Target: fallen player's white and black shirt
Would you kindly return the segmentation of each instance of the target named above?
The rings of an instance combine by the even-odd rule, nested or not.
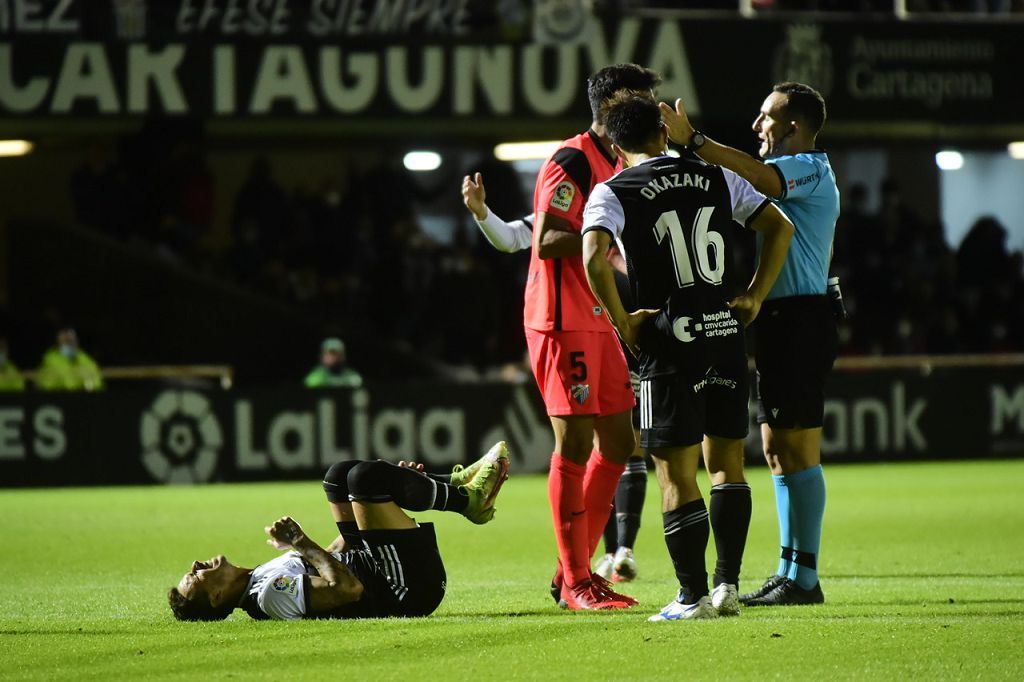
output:
[[[433,524],[425,523],[414,529],[361,531],[364,547],[331,554],[350,570],[363,585],[362,597],[357,601],[329,612],[311,613],[309,601],[310,577],[319,575],[316,569],[302,558],[298,552],[288,552],[255,568],[239,606],[255,619],[293,620],[323,618],[365,618],[399,616],[425,616],[434,611],[442,600],[446,589],[446,575],[437,547]]]

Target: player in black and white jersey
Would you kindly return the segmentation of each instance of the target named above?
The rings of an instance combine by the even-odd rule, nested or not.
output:
[[[593,190],[584,213],[584,260],[590,284],[624,342],[640,359],[641,444],[652,452],[662,490],[665,539],[681,586],[676,599],[650,620],[677,620],[738,614],[737,585],[751,511],[750,490],[744,477],[742,441],[748,430],[748,378],[741,325],[751,323],[784,263],[793,228],[789,220],[746,181],[730,171],[704,163],[690,153],[678,159],[667,155],[667,134],[656,102],[626,93],[608,104],[606,126],[626,169]],[[759,232],[765,241],[754,276],[744,294],[730,299],[724,283],[734,221]],[[614,239],[625,256],[632,292],[640,310],[627,314],[617,291],[605,254]],[[710,518],[695,478],[702,448],[712,485]],[[715,591],[709,596],[704,555],[712,528],[719,558],[714,575]]]
[[[168,602],[178,620],[222,620],[238,607],[255,619],[359,618],[430,615],[442,601],[446,590],[446,577],[432,523],[419,524],[402,510],[459,512],[479,525],[493,519],[495,498],[508,474],[509,458],[503,440],[474,464],[447,475],[435,475],[381,461],[347,461],[334,464],[325,475],[324,488],[341,535],[325,550],[308,537],[296,521],[285,516],[266,528],[270,545],[290,552],[251,569],[234,566],[222,554],[204,562],[197,561],[168,594]]]

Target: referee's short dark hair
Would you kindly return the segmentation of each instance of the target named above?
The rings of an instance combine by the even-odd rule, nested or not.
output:
[[[587,92],[594,120],[602,123],[601,108],[602,103],[614,96],[619,90],[629,90],[639,94],[649,92],[654,89],[661,81],[661,77],[655,72],[650,69],[631,63],[625,63],[603,67],[587,79]]]
[[[650,99],[631,92],[620,92],[604,104],[601,108],[605,129],[614,144],[626,151],[637,152],[652,143],[656,138],[662,126],[661,112],[656,102]]]
[[[826,106],[823,96],[816,90],[808,85],[795,82],[785,82],[774,85],[773,91],[787,95],[787,115],[802,120],[810,126],[816,135],[823,126],[826,119]]]

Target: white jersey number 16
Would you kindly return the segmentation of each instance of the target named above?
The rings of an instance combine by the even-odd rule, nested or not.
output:
[[[691,236],[692,250],[696,257],[696,269],[702,280],[713,285],[721,284],[725,268],[725,246],[723,236],[719,233],[708,229],[714,206],[705,206],[698,210],[694,219]],[[676,211],[668,211],[660,215],[653,230],[659,246],[667,234],[670,238],[669,244],[672,253],[677,284],[681,288],[693,285],[695,281],[685,234]],[[712,268],[712,257],[715,264]]]

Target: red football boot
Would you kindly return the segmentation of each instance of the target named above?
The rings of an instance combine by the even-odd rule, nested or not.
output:
[[[640,604],[635,598],[617,592],[612,588],[612,584],[598,574],[592,573],[591,579],[596,591],[613,601],[622,601],[632,606]]]
[[[606,592],[598,588],[593,580],[583,580],[571,586],[563,584],[560,604],[564,601],[564,608],[571,610],[613,610],[630,608],[633,604],[629,602],[610,598]]]
[[[566,605],[561,602],[561,595],[564,579],[563,574],[563,570],[560,560],[557,565],[556,571],[552,579],[550,587],[550,593],[555,602],[564,609]]]

